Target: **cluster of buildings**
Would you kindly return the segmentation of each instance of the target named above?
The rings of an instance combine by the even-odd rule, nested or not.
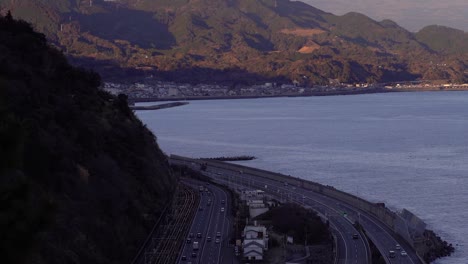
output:
[[[302,87],[295,83],[288,84],[266,83],[260,85],[244,86],[233,86],[210,84],[198,84],[194,85],[188,84],[181,84],[170,82],[160,82],[154,81],[150,83],[138,83],[130,84],[112,83],[108,82],[103,84],[103,89],[115,95],[122,93],[127,95],[131,99],[137,100],[142,99],[168,100],[172,99],[176,100],[196,98],[211,97],[225,98],[234,97],[260,97],[283,96],[293,96],[310,95],[319,92],[345,91],[351,89],[356,89],[356,86],[347,86],[343,85],[335,86],[324,86]],[[359,85],[358,88],[372,88],[371,86],[365,85]]]
[[[102,88],[112,94],[117,95],[122,93],[127,95],[132,100],[177,100],[205,98],[255,97],[290,96],[302,96],[318,94],[318,93],[360,91],[364,92],[371,89],[390,90],[394,89],[435,90],[451,89],[468,90],[468,84],[436,83],[422,83],[421,81],[394,83],[384,83],[378,84],[360,83],[352,84],[340,83],[338,79],[329,79],[329,85],[322,86],[302,87],[296,82],[289,84],[265,83],[260,85],[244,86],[235,86],[211,84],[183,84],[171,82],[151,81],[130,84],[114,83],[108,82],[103,84]]]
[[[240,198],[247,205],[249,212],[249,224],[246,225],[242,233],[242,241],[241,243],[244,261],[262,261],[265,253],[268,249],[269,236],[266,227],[257,224],[257,221],[252,221],[253,218],[266,212],[274,205],[274,202],[269,199],[262,190],[240,190]]]

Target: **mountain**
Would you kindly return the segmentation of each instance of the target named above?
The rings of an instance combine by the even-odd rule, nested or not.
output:
[[[343,82],[382,82],[421,79],[444,79],[456,81],[468,81],[468,76],[463,69],[468,61],[468,54],[446,54],[430,43],[430,39],[409,32],[391,20],[375,21],[360,13],[349,13],[342,16],[336,16],[300,2],[284,0],[78,0],[61,0],[52,2],[44,0],[0,0],[1,10],[12,10],[13,14],[31,22],[69,56],[75,64],[93,68],[101,73],[106,80],[139,78],[153,76],[157,78],[185,82],[222,82],[234,84],[255,83],[266,81],[289,82],[294,80],[306,85],[327,84],[330,79],[337,79]]]
[[[446,54],[453,54],[462,55],[468,53],[468,33],[461,30],[446,27],[444,26],[432,25],[426,27],[422,29],[416,33],[416,37],[420,42],[424,43],[433,50]]]
[[[2,263],[58,263],[130,263],[173,194],[176,178],[171,174],[166,157],[157,146],[154,136],[135,116],[129,108],[124,96],[114,97],[98,88],[101,82],[99,75],[90,71],[70,66],[63,54],[48,44],[44,35],[33,31],[32,27],[24,21],[15,21],[10,15],[0,18],[0,134],[0,238],[0,251]]]

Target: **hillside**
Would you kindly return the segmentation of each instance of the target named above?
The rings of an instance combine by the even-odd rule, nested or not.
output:
[[[98,89],[100,78],[96,73],[71,66],[60,52],[48,45],[44,35],[34,32],[30,24],[7,17],[0,17],[0,152],[0,238],[0,251],[3,263],[61,263],[130,263],[158,217],[172,195],[176,180],[170,172],[166,158],[157,146],[154,135],[139,121],[128,107],[125,97],[116,98]]]
[[[442,26],[432,25],[433,26],[428,26],[422,29],[416,34],[416,38],[423,43],[427,44],[430,48],[436,51],[441,52],[445,54],[455,54],[460,55],[468,53],[468,34],[461,30],[459,30]]]
[[[101,0],[60,1],[30,0],[20,1],[0,0],[1,10],[12,10],[13,14],[30,21],[69,56],[75,64],[93,68],[101,73],[106,80],[113,79],[125,80],[153,76],[158,78],[182,82],[211,82],[237,84],[262,82],[266,81],[289,82],[294,80],[305,85],[327,84],[331,78],[344,82],[381,82],[423,79],[440,79],[467,81],[468,75],[463,69],[468,61],[467,51],[446,54],[436,45],[431,44],[431,38],[413,34],[389,20],[379,22],[359,13],[349,13],[342,16],[336,16],[300,2],[284,0],[126,0],[105,1]]]

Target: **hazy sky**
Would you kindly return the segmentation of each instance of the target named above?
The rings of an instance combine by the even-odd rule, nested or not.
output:
[[[376,20],[389,19],[393,20],[410,31],[416,31],[425,26],[434,24],[443,25],[460,29],[468,33],[468,0],[301,0],[301,1],[323,10],[337,15],[341,15],[351,11],[360,12]]]

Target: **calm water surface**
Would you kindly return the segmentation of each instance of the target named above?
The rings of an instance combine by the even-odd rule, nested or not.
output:
[[[440,260],[435,263],[468,263],[468,92],[427,92],[423,93],[402,93],[322,97],[194,101],[187,106],[155,111],[143,111],[136,113],[156,134],[161,148],[168,154],[177,154],[192,157],[206,157],[252,155],[259,158],[242,164],[292,175],[334,186],[372,201],[384,202],[395,210],[406,208],[425,220],[429,227],[456,246],[456,253],[451,257]]]

